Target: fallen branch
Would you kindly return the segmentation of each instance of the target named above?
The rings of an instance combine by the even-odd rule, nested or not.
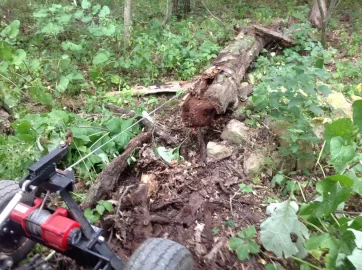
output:
[[[114,159],[97,177],[96,182],[89,191],[86,200],[82,205],[83,208],[94,207],[98,201],[110,195],[110,194],[114,189],[118,181],[121,174],[127,165],[127,161],[128,157],[132,154],[135,149],[140,146],[151,138],[151,132],[148,132],[140,134],[131,140],[121,155]]]
[[[144,95],[162,93],[174,93],[184,89],[186,89],[192,86],[194,82],[190,81],[170,81],[172,82],[168,82],[160,83],[146,87],[142,86],[134,86],[131,91],[132,95],[136,96],[139,95]],[[121,91],[112,91],[106,93],[106,96],[119,95],[124,93]]]
[[[215,259],[216,255],[221,248],[223,247],[227,240],[227,238],[221,238],[221,240],[212,248],[208,254],[204,256],[205,259],[210,261],[214,259]]]

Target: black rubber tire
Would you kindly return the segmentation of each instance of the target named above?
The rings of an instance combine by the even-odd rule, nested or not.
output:
[[[191,252],[183,246],[175,242],[168,239],[158,238],[150,238],[143,243],[132,255],[130,259],[125,268],[125,270],[193,270],[193,258]]]
[[[19,238],[19,245],[13,250],[3,250],[3,247],[0,246],[0,252],[12,257],[15,264],[19,263],[21,260],[25,259],[28,254],[36,243],[24,237]],[[14,181],[6,180],[0,180],[0,212],[2,211],[13,197],[20,189],[18,184]],[[31,205],[33,205],[34,195],[30,193],[26,193],[21,202]],[[0,242],[1,244],[1,234],[0,236]]]

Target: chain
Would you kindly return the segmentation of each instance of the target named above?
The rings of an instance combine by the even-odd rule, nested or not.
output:
[[[95,149],[77,161],[68,167],[66,170],[70,170],[74,167],[76,166],[84,160],[100,149],[106,145],[110,142],[114,140],[118,137],[125,132],[129,130],[136,125],[145,119],[148,119],[150,114],[151,115],[154,114],[168,103],[177,98],[184,92],[182,91],[181,91],[175,95],[175,96],[168,100],[152,111],[148,114],[147,115],[143,114],[144,116],[127,128],[123,130],[123,131],[111,138],[106,142]]]

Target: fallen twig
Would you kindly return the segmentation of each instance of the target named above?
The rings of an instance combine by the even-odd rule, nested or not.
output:
[[[210,251],[206,256],[205,254],[204,258],[207,260],[213,260],[216,256],[217,253],[226,242],[227,240],[227,238],[223,237]]]

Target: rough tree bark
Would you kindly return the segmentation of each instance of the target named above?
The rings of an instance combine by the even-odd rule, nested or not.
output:
[[[130,40],[130,34],[132,21],[131,10],[132,0],[127,0],[125,1],[124,14],[124,47],[127,48],[129,44]]]
[[[209,126],[216,114],[224,114],[228,108],[235,108],[238,104],[241,95],[239,87],[247,69],[266,44],[271,41],[278,41],[285,45],[292,45],[291,39],[282,35],[275,31],[258,26],[254,26],[246,29],[239,34],[234,42],[222,50],[216,59],[212,62],[212,66],[205,71],[196,81],[194,85],[190,90],[186,99],[181,107],[181,116],[185,126],[195,127]]]
[[[166,0],[166,8],[165,17],[163,22],[163,26],[164,25],[168,24],[172,16],[173,8],[173,0]]]
[[[323,26],[323,21],[327,14],[327,7],[326,0],[318,0],[314,0],[313,3],[312,9],[309,15],[309,20],[312,25],[318,29],[321,30]],[[320,1],[321,9],[323,12],[320,11],[319,3],[318,2]]]

